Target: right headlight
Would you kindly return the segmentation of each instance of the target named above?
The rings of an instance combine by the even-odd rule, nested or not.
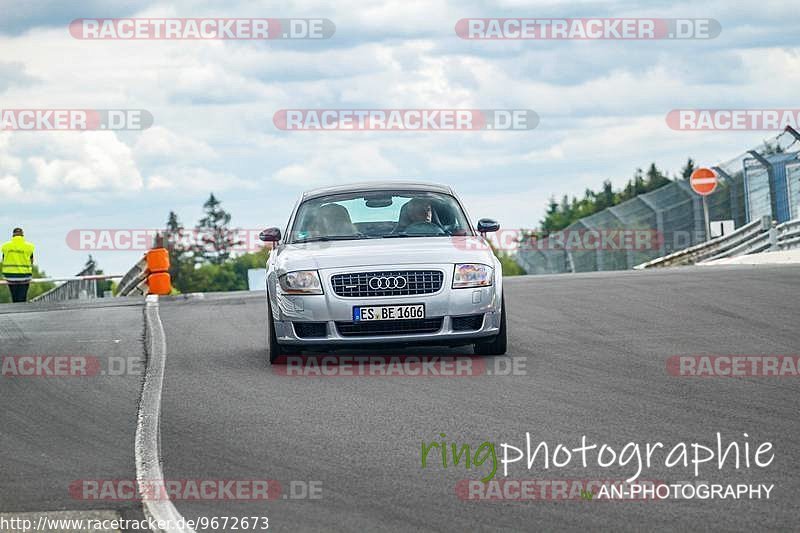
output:
[[[299,271],[289,272],[279,277],[279,284],[284,293],[291,294],[323,294],[322,286],[318,272],[315,270]]]
[[[456,264],[454,270],[452,288],[458,288],[481,287],[493,285],[493,268],[489,266],[481,264]]]

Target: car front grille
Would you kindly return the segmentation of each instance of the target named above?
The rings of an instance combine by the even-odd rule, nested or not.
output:
[[[451,318],[452,330],[455,331],[468,331],[480,329],[483,323],[484,314],[479,314],[475,315],[471,315],[454,317]]]
[[[331,281],[335,294],[344,297],[384,297],[429,294],[437,292],[441,289],[444,276],[441,271],[429,270],[400,270],[396,271],[385,271],[338,274],[332,276]]]
[[[354,322],[336,322],[335,325],[340,335],[346,337],[393,335],[405,335],[425,333],[433,333],[438,331],[442,328],[443,317],[436,318],[397,320]]]

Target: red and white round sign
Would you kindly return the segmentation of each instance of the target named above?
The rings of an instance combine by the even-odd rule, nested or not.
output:
[[[716,189],[718,181],[716,173],[712,170],[708,168],[697,168],[692,174],[690,178],[690,184],[692,189],[698,194],[704,196],[710,195]]]

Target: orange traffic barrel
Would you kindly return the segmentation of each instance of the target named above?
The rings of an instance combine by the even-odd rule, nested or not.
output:
[[[158,272],[160,273],[150,274],[148,278],[148,294],[165,295],[169,295],[172,289],[171,284],[171,278],[169,273],[165,272]]]
[[[170,265],[168,250],[164,248],[155,248],[147,252],[146,255],[147,266],[150,273],[168,272]]]

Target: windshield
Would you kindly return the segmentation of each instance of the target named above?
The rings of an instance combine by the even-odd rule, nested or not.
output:
[[[300,204],[289,238],[291,243],[333,240],[349,240],[373,238],[459,236],[474,235],[458,202],[451,195],[421,191],[372,191],[332,195],[312,199]]]

